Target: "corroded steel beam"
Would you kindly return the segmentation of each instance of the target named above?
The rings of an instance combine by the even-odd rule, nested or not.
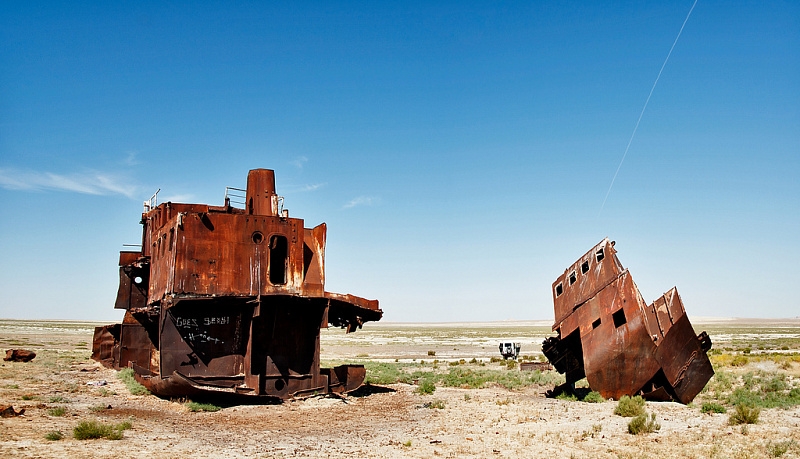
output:
[[[590,387],[606,398],[618,399],[624,395],[642,395],[649,399],[672,400],[687,404],[700,392],[714,373],[706,353],[712,345],[707,333],[695,334],[676,288],[671,289],[652,304],[646,304],[627,269],[623,267],[616,255],[614,242],[604,239],[567,269],[552,283],[555,318],[553,329],[558,335],[544,340],[543,352],[558,371],[565,374],[567,383],[555,391],[571,390],[579,379],[586,377]]]
[[[147,205],[141,219],[143,231],[141,252],[120,252],[120,283],[115,307],[126,310],[123,323],[96,328],[93,346],[93,358],[113,368],[132,367],[137,380],[158,396],[217,396],[285,399],[302,395],[352,391],[362,385],[365,375],[364,366],[346,365],[330,369],[320,368],[320,329],[331,324],[355,331],[365,322],[381,320],[382,314],[378,301],[324,291],[324,256],[326,241],[326,224],[306,229],[302,219],[290,218],[275,190],[274,171],[265,169],[249,171],[244,209],[233,207],[227,199],[224,205],[164,203],[156,206]]]

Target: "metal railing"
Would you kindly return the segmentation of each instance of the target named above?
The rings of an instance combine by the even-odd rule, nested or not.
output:
[[[225,191],[225,205],[236,204],[241,205],[243,209],[246,204],[246,190],[238,188],[226,186]]]

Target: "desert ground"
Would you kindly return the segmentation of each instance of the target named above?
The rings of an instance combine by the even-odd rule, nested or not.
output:
[[[540,343],[550,332],[547,322],[440,324],[369,323],[355,333],[325,328],[321,341],[323,364],[365,363],[369,385],[344,398],[316,397],[270,405],[223,406],[217,411],[192,411],[188,400],[163,400],[151,395],[133,395],[117,373],[90,360],[93,323],[79,322],[0,320],[1,349],[29,349],[38,355],[30,362],[2,362],[0,369],[0,405],[11,405],[24,415],[0,419],[0,454],[7,457],[261,457],[448,457],[731,458],[800,457],[800,319],[778,320],[691,319],[696,330],[707,330],[714,343],[710,356],[717,374],[692,404],[646,402],[646,409],[661,427],[651,433],[634,435],[627,432],[630,419],[613,414],[618,401],[597,402],[545,398],[544,393],[563,378],[555,372],[521,372],[518,366],[497,359],[499,340],[521,342],[524,359],[541,360]],[[121,439],[77,440],[73,435],[75,427],[84,420],[125,427]],[[760,410],[756,424],[730,425],[731,415],[743,400]]]

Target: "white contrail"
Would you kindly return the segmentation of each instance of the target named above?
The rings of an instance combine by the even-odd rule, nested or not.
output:
[[[633,131],[620,162],[613,177],[600,209],[598,216],[602,211],[618,174],[630,147],[644,113],[651,97],[663,71],[670,57],[672,52],[676,45],[692,12],[696,5],[698,0],[695,0],[686,17],[663,63],[641,111],[636,123]]]

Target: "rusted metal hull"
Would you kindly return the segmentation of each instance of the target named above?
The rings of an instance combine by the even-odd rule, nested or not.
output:
[[[546,339],[543,345],[543,352],[559,372],[566,374],[567,383],[556,391],[570,389],[577,381],[585,376],[591,388],[607,398],[618,399],[624,395],[642,395],[649,399],[674,400],[685,404],[690,402],[703,388],[714,373],[706,353],[711,348],[711,342],[705,332],[696,335],[688,319],[677,289],[673,288],[649,306],[645,303],[629,272],[623,268],[616,255],[613,242],[605,239],[582,257],[552,284],[556,319],[553,330],[558,332],[558,336]]]
[[[274,193],[274,172],[262,169],[249,172],[245,209],[233,208],[227,200],[224,206],[164,203],[143,213],[143,251],[120,253],[120,283],[115,307],[126,311],[123,323],[96,328],[92,357],[112,368],[133,368],[136,379],[157,395],[166,397],[193,396],[276,399],[354,390],[364,382],[364,366],[344,366],[331,369],[320,368],[320,329],[332,324],[355,332],[364,322],[379,320],[382,314],[377,301],[324,291],[324,256],[326,229],[324,224],[308,230],[301,219],[291,218],[279,208],[280,200]]]

